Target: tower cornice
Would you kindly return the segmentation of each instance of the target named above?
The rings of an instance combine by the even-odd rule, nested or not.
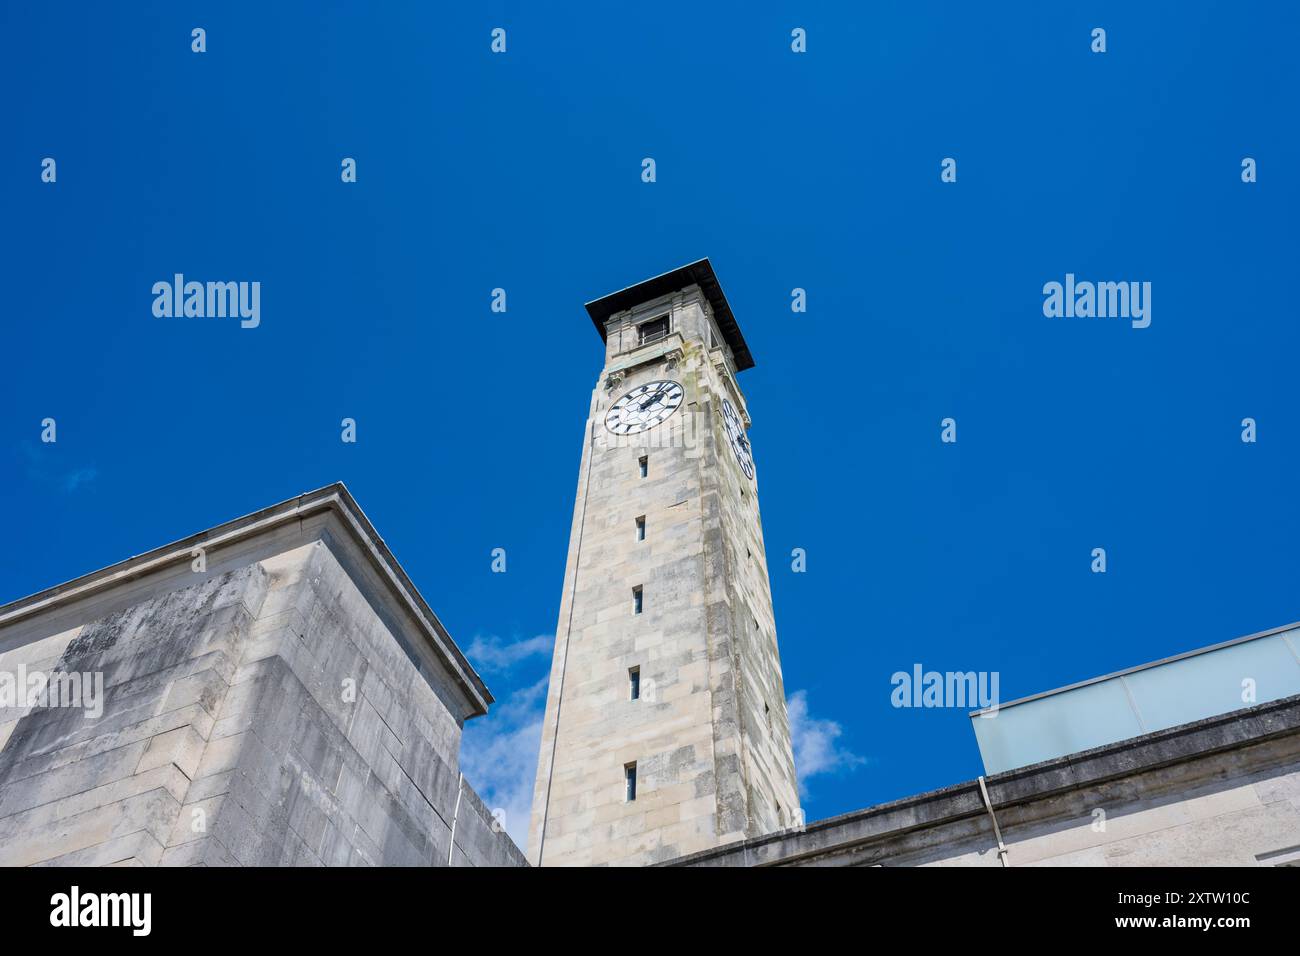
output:
[[[708,257],[659,275],[587,303],[585,307],[603,341],[607,338],[607,321],[613,316],[641,304],[680,290],[691,285],[698,285],[713,312],[714,320],[733,354],[737,372],[754,367],[755,363]]]

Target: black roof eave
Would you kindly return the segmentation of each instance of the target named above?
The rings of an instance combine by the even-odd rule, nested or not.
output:
[[[754,361],[708,258],[704,258],[587,303],[586,308],[603,342],[606,337],[606,322],[611,316],[640,304],[692,285],[699,285],[709,303],[720,331],[732,352],[738,372],[754,367]]]

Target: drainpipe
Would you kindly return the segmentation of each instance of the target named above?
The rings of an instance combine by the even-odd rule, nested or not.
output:
[[[458,786],[457,797],[455,805],[450,833],[449,849],[447,866],[451,867],[454,858],[455,846],[455,834],[464,786],[464,780],[463,773],[458,773]]]
[[[980,774],[978,781],[982,799],[992,825],[993,831],[997,841],[999,859],[1004,868],[1009,867],[1008,851],[1003,841],[999,826],[988,793],[984,776]]]

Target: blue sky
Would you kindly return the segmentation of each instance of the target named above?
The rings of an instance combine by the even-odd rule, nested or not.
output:
[[[526,4],[168,4],[5,6],[0,12],[5,319],[0,404],[0,492],[6,505],[0,600],[13,599],[336,479],[344,481],[498,696],[497,712],[467,728],[469,778],[523,831],[587,406],[603,354],[582,302],[705,255],[711,257],[758,364],[745,374],[780,642],[811,820],[974,777],[981,769],[965,709],[893,709],[890,674],[912,668],[997,671],[1005,700],[1298,619],[1296,318],[1297,12],[1275,4]],[[151,286],[179,272],[193,279],[261,282],[261,323],[153,317]],[[1043,316],[1043,284],[1065,277],[1152,283],[1152,323]],[[489,52],[491,28],[507,29],[507,53]],[[358,182],[340,182],[341,158],[357,159]],[[808,53],[790,52],[792,28],[807,29]],[[508,573],[490,573],[494,547],[507,548]],[[942,418],[957,420],[958,442],[939,442]],[[1258,183],[1241,182],[1242,158],[1258,160]],[[342,418],[357,420],[357,443],[339,441]],[[190,52],[193,27],[207,29],[207,53]],[[790,311],[792,288],[807,289],[808,312]],[[1242,418],[1257,419],[1258,442],[1240,441]],[[494,287],[507,289],[507,313],[489,311]],[[1107,52],[1090,52],[1092,28],[1107,29]],[[939,181],[944,157],[957,159],[957,182]],[[794,547],[807,550],[807,573],[789,570]],[[656,159],[657,183],[641,182],[642,158]],[[1095,547],[1107,549],[1107,573],[1090,572]],[[57,420],[57,443],[40,441],[44,418]],[[57,182],[41,182],[43,158],[57,160]]]

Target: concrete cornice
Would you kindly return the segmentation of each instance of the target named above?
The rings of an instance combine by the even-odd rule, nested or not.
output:
[[[682,351],[686,342],[680,332],[674,331],[659,341],[636,348],[621,356],[603,371],[605,376],[629,372],[640,367],[657,361],[672,351]]]
[[[209,552],[255,539],[276,529],[317,515],[332,514],[351,536],[382,581],[418,625],[430,647],[442,659],[470,701],[474,715],[485,714],[493,699],[487,688],[343,484],[338,482],[290,499],[10,603],[0,607],[0,629],[99,594],[152,573],[192,562],[196,547]]]

